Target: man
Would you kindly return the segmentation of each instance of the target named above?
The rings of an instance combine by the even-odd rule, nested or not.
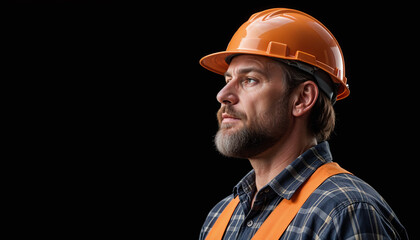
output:
[[[292,9],[270,9],[255,14],[238,29],[225,51],[209,55],[201,59],[200,64],[210,70],[225,76],[226,84],[216,96],[222,106],[217,114],[219,129],[215,137],[215,143],[219,152],[229,157],[248,158],[253,168],[233,189],[233,193],[217,204],[210,212],[201,230],[200,239],[307,239],[408,239],[407,233],[395,214],[380,195],[366,183],[333,163],[327,140],[334,128],[335,120],[333,104],[349,95],[342,52],[336,40],[326,27],[309,15]]]

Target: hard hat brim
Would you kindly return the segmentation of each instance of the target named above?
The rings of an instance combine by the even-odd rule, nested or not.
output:
[[[243,51],[223,51],[210,54],[200,59],[200,65],[209,70],[218,74],[223,75],[227,70],[229,66],[229,65],[226,61],[230,56],[235,55],[242,54],[253,55],[264,56],[272,58],[276,58],[277,57],[269,53],[265,54],[260,51],[245,50]],[[295,60],[291,58],[290,60]]]
[[[200,65],[204,67],[204,68],[208,70],[216,73],[222,75],[226,72],[229,66],[230,65],[226,62],[226,58],[230,56],[230,55],[237,54],[232,52],[222,51],[224,52],[219,52],[208,55],[200,59]]]

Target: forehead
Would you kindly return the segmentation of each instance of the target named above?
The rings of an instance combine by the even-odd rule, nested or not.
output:
[[[235,56],[231,61],[230,65],[225,74],[226,75],[231,75],[235,73],[240,73],[245,72],[244,69],[247,72],[256,71],[263,73],[267,75],[272,71],[275,66],[279,67],[278,63],[275,61],[267,57],[254,55],[238,55],[240,56]]]

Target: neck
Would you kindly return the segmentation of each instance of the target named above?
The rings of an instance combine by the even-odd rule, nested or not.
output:
[[[317,144],[316,138],[306,136],[302,138],[302,135],[296,134],[290,134],[290,135],[277,142],[276,144],[264,152],[254,157],[249,159],[252,166],[255,172],[257,192],[266,185],[275,177],[280,173],[299,156],[304,152]]]

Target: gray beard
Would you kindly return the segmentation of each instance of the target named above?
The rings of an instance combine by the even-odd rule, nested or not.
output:
[[[239,129],[231,129],[232,126],[228,124],[221,125],[215,137],[214,141],[217,149],[221,154],[229,157],[244,158],[251,158],[257,156],[271,147],[283,137],[289,125],[289,121],[285,112],[279,109],[277,111],[269,116],[260,116],[259,121],[249,126],[244,126]]]
[[[251,158],[261,153],[273,145],[274,145],[276,139],[273,138],[264,134],[260,134],[252,131],[245,127],[244,127],[233,133],[226,133],[226,129],[219,129],[215,137],[215,144],[217,149],[221,154],[229,157],[244,158]]]

